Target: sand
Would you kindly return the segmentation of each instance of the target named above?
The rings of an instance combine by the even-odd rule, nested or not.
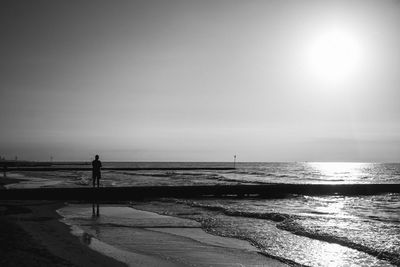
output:
[[[129,265],[134,266],[131,262],[131,256],[124,251],[134,251],[140,254],[150,256],[173,263],[177,266],[220,266],[288,266],[280,262],[260,254],[259,250],[246,241],[232,238],[217,236],[207,233],[201,228],[201,224],[192,220],[163,215],[152,212],[134,209],[130,207],[118,205],[100,205],[100,217],[91,217],[92,211],[91,205],[76,205],[72,204],[59,211],[66,217],[66,222],[82,228],[85,232],[79,231],[75,233],[82,238],[86,235],[89,240],[88,244],[93,248],[99,251],[107,251],[110,256],[121,259]],[[98,240],[117,246],[120,250],[104,248],[104,244],[99,243]],[[97,243],[93,247],[93,239]]]
[[[257,249],[245,241],[211,235],[205,232],[197,224],[190,228],[182,227],[182,219],[134,209],[130,208],[132,218],[141,223],[140,227],[135,228],[135,239],[130,242],[129,253],[126,249],[117,248],[109,243],[93,238],[90,246],[79,236],[71,235],[71,227],[61,222],[61,217],[56,211],[66,204],[58,201],[41,201],[0,201],[0,210],[0,266],[99,266],[202,266],[287,266],[276,260],[268,258],[260,254]],[[167,223],[161,227],[154,224],[154,220]],[[0,186],[5,183],[13,182],[11,178],[0,182]],[[96,252],[96,244],[99,248]]]
[[[54,210],[62,206],[63,203],[43,201],[29,202],[12,201],[4,202],[0,202],[0,208],[1,215],[0,226],[2,230],[0,236],[1,244],[0,248],[1,252],[0,262],[0,266],[97,266],[125,266],[125,265],[113,259],[92,250],[80,242],[80,240],[70,234],[70,228],[59,221],[59,216]]]
[[[27,266],[31,267],[40,266],[86,266],[90,267],[101,266],[126,266],[126,265],[109,257],[94,251],[86,246],[77,238],[70,233],[70,228],[58,220],[61,218],[55,210],[65,205],[61,202],[39,201],[16,201],[0,201],[0,266],[4,267],[13,266]],[[5,188],[3,186],[17,181],[11,177],[0,177],[0,188]]]

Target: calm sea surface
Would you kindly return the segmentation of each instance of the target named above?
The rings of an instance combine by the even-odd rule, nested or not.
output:
[[[132,207],[195,220],[201,223],[206,230],[214,234],[245,239],[261,249],[265,254],[308,266],[400,266],[400,194],[382,194],[367,196],[309,196],[295,195],[282,199],[211,199],[185,200],[165,199],[158,201],[129,203]],[[341,184],[386,183],[400,183],[400,164],[366,163],[238,163],[235,170],[215,171],[104,171],[102,182],[104,186],[156,185],[233,184],[293,183],[312,184],[318,183]],[[64,171],[60,172],[24,173],[29,180],[9,187],[81,187],[90,186],[90,171]],[[233,163],[103,163],[104,167],[229,167]],[[68,214],[78,226],[83,220],[88,228],[88,222],[81,213],[72,214],[70,209]],[[124,227],[121,236],[126,235],[130,220],[119,220],[119,224],[113,228]],[[103,226],[97,222],[96,229],[104,234],[111,230],[109,224]]]

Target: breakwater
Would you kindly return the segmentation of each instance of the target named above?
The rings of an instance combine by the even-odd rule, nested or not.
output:
[[[107,187],[93,188],[89,187],[69,188],[45,188],[23,189],[6,189],[0,190],[0,199],[5,200],[70,200],[80,200],[117,201],[151,199],[167,197],[180,198],[198,198],[221,197],[249,197],[276,198],[287,197],[291,195],[346,195],[350,196],[361,195],[373,195],[387,193],[400,193],[400,184],[268,184],[264,185],[212,185],[190,186],[146,186],[124,187]]]

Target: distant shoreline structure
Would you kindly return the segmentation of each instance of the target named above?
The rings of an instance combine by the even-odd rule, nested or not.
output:
[[[79,161],[75,162],[66,162],[68,161],[62,162],[57,162],[39,161],[35,161],[15,160],[0,160],[0,167],[5,167],[3,166],[12,167],[43,167],[48,166],[67,165],[90,165],[90,162],[83,162]]]
[[[122,171],[131,171],[154,170],[165,170],[169,171],[180,170],[235,170],[235,168],[229,167],[173,167],[151,167],[145,168],[147,167],[139,168],[127,168],[119,167],[121,168],[116,167],[114,168],[110,167],[110,168],[105,167],[101,169],[103,170]],[[18,167],[12,167],[7,169],[7,171],[41,171],[39,172],[48,171],[91,171],[92,169],[88,167],[80,167],[82,168],[76,167],[44,167],[40,166],[36,167],[20,167],[16,166]],[[83,164],[86,165],[88,164]]]

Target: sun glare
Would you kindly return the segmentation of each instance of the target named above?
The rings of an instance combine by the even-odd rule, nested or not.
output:
[[[343,28],[334,27],[322,30],[312,38],[307,47],[305,55],[308,71],[313,78],[321,82],[332,83],[338,83],[351,81],[361,70],[363,66],[363,61],[364,57],[363,48],[360,41],[354,33]]]

